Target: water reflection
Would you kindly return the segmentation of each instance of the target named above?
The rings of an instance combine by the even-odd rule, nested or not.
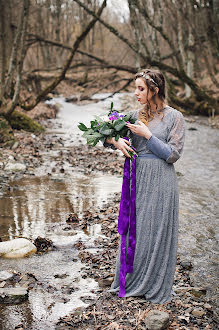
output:
[[[79,172],[75,172],[70,177],[64,176],[22,178],[22,180],[11,182],[10,189],[0,200],[0,235],[5,240],[14,238],[18,236],[33,238],[40,236],[51,238],[58,250],[41,255],[33,255],[27,258],[18,259],[1,259],[1,270],[13,270],[22,274],[31,273],[37,278],[39,285],[30,291],[28,301],[22,304],[14,306],[1,305],[0,310],[3,329],[12,329],[21,322],[29,329],[55,329],[55,324],[59,318],[71,312],[75,308],[87,305],[80,298],[94,295],[91,291],[95,290],[98,286],[97,282],[92,279],[81,277],[81,270],[83,266],[77,257],[78,252],[73,245],[79,240],[83,241],[88,251],[95,253],[94,240],[101,235],[101,224],[89,225],[85,231],[73,228],[69,231],[62,231],[69,212],[76,212],[81,218],[85,210],[101,206],[110,195],[121,190],[121,178],[104,175],[86,176]]]
[[[81,173],[75,173],[71,178],[61,177],[55,177],[51,179],[47,177],[39,177],[25,178],[11,183],[11,190],[0,199],[0,236],[5,240],[11,239],[19,236],[31,238],[35,238],[38,236],[46,236],[48,232],[48,224],[64,222],[70,212],[75,212],[82,217],[84,211],[101,205],[111,193],[118,192],[121,188],[121,178],[113,177],[113,186],[112,183],[112,177],[108,175],[85,176]]]

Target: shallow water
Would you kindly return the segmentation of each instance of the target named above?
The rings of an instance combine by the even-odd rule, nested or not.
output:
[[[0,199],[0,233],[4,241],[18,237],[23,237],[35,239],[39,236],[48,238],[52,240],[57,249],[41,255],[33,255],[27,258],[15,260],[1,259],[1,270],[14,270],[22,274],[27,273],[34,274],[40,285],[30,290],[28,301],[19,305],[5,306],[1,304],[0,311],[1,318],[0,328],[7,329],[12,329],[19,324],[23,323],[29,329],[54,329],[59,318],[69,313],[76,308],[88,305],[85,299],[95,297],[95,292],[98,288],[98,283],[91,278],[82,279],[81,270],[84,266],[78,257],[78,251],[74,246],[75,242],[82,241],[90,252],[94,253],[99,252],[93,241],[101,235],[101,225],[97,224],[89,226],[84,230],[69,230],[66,220],[70,212],[83,217],[83,213],[91,208],[100,207],[116,192],[121,191],[121,177],[104,174],[85,175],[80,169],[72,171],[72,164],[63,164],[64,173],[53,173],[51,177],[47,175],[56,164],[51,161],[51,155],[55,157],[61,149],[70,149],[73,144],[77,143],[77,138],[85,143],[77,126],[79,121],[88,122],[92,119],[94,113],[98,115],[105,113],[110,106],[111,100],[95,104],[81,106],[64,102],[64,99],[53,100],[54,103],[59,102],[62,106],[57,118],[51,121],[52,128],[48,129],[47,134],[58,135],[62,138],[63,145],[52,149],[49,153],[45,152],[43,165],[35,170],[35,176],[28,176],[10,183],[10,191],[6,192]],[[119,99],[116,95],[114,102]]]
[[[215,302],[217,298],[218,280],[218,252],[218,240],[219,236],[218,223],[219,171],[219,134],[218,130],[205,126],[192,123],[187,123],[187,130],[185,146],[183,155],[176,165],[176,169],[183,175],[179,177],[180,197],[180,209],[179,248],[179,252],[182,258],[186,260],[191,260],[194,265],[191,275],[195,284],[199,284],[207,288],[207,296]],[[198,130],[188,130],[195,127]]]
[[[88,248],[95,251],[93,242],[97,236],[101,234],[101,227],[97,225],[88,227],[88,231],[78,230],[63,231],[67,215],[71,212],[75,212],[82,216],[84,211],[91,207],[100,206],[115,192],[121,191],[121,178],[108,175],[99,175],[86,176],[80,171],[68,173],[69,164],[63,164],[66,169],[65,174],[55,174],[51,177],[44,176],[48,167],[52,167],[51,158],[44,154],[44,165],[35,172],[36,176],[24,178],[19,181],[11,182],[11,189],[0,200],[0,232],[4,239],[11,239],[18,236],[34,238],[41,236],[52,239],[58,250],[41,255],[35,255],[28,258],[17,260],[1,260],[1,269],[14,269],[23,273],[28,272],[33,273],[46,289],[51,285],[51,293],[41,287],[31,290],[28,302],[14,306],[6,306],[1,310],[3,318],[3,329],[10,329],[25,321],[28,329],[53,329],[58,318],[67,314],[75,308],[84,305],[83,296],[94,296],[93,291],[98,288],[97,283],[91,279],[82,279],[80,275],[82,265],[77,256],[77,251],[73,246],[78,240],[82,240]],[[207,287],[207,295],[211,300],[216,301],[218,255],[217,244],[218,235],[217,224],[218,211],[217,206],[219,187],[218,147],[219,147],[218,131],[209,127],[187,122],[187,133],[183,157],[175,164],[179,179],[180,199],[179,255],[182,259],[191,260],[194,265],[193,269],[190,273],[194,284]],[[79,140],[84,141],[77,127],[78,121],[89,122],[94,113],[98,115],[105,113],[109,108],[111,100],[82,106],[67,103],[62,99],[56,99],[51,102],[59,102],[62,107],[55,120],[51,120],[52,128],[48,129],[48,134],[58,134],[62,137],[63,147],[68,149]],[[119,105],[119,98],[116,94],[114,100],[115,106]],[[50,152],[55,154],[60,150],[58,146]],[[195,127],[197,130],[188,130]],[[63,278],[57,278],[57,274]]]
[[[103,202],[107,200],[114,193],[119,191],[121,187],[121,178],[98,174],[91,176],[85,176],[83,173],[77,172],[70,176],[60,176],[50,178],[46,176],[38,177],[28,177],[12,182],[10,186],[11,190],[5,194],[0,200],[0,208],[1,212],[0,219],[0,227],[1,237],[5,240],[12,239],[20,236],[30,238],[35,238],[38,236],[48,237],[48,234],[52,235],[52,239],[56,238],[54,233],[47,233],[52,224],[59,223],[64,224],[69,213],[77,213],[80,217],[88,209],[102,206]]]

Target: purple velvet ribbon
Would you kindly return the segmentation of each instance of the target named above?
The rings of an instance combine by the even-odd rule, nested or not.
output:
[[[121,246],[120,263],[121,261],[120,270],[120,282],[119,297],[125,297],[125,279],[126,273],[133,273],[133,266],[135,250],[136,240],[136,207],[135,203],[136,195],[136,155],[134,154],[133,156],[131,174],[130,171],[130,158],[126,158],[124,166],[123,180],[121,198],[119,214],[118,223],[118,231],[121,236]],[[126,237],[128,233],[128,237],[129,235],[127,253],[126,252]]]

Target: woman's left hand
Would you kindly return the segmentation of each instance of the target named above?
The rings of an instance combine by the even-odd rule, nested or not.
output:
[[[139,120],[138,122],[139,124],[137,125],[129,123],[127,123],[127,126],[133,133],[138,135],[141,136],[146,137],[144,138],[149,139],[152,135],[152,134],[148,128],[144,123]]]

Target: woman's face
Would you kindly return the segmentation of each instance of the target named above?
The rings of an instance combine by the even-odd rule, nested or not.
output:
[[[134,93],[137,98],[139,103],[142,104],[142,105],[147,103],[148,102],[150,103],[151,100],[153,95],[153,92],[149,89],[148,88],[143,79],[139,78],[138,77],[135,81],[136,88],[135,89],[135,93]]]

